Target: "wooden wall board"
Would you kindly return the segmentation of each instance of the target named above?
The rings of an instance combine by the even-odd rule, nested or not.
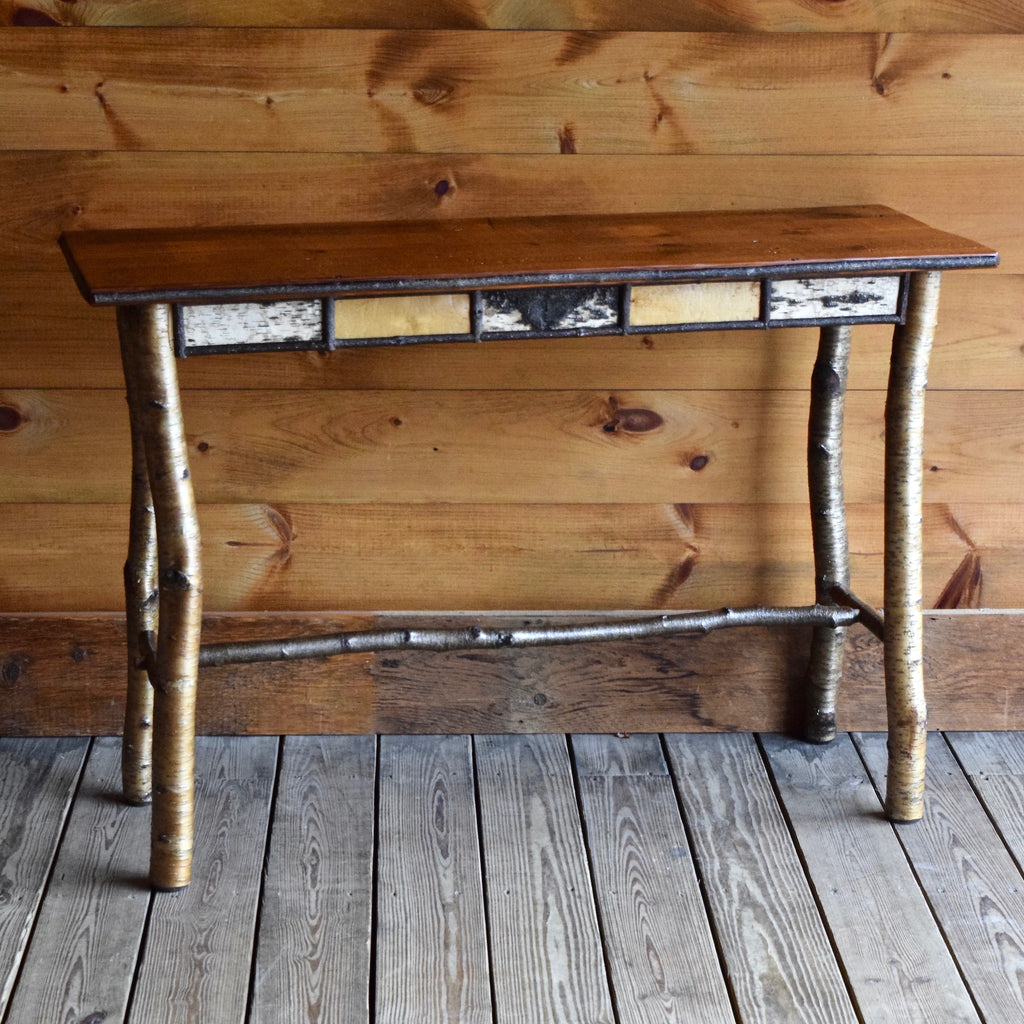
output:
[[[492,148],[508,153],[701,153],[1018,154],[1024,153],[1024,131],[1018,118],[1024,44],[1016,35],[879,34],[611,33],[584,37],[558,32],[393,32],[287,29],[93,29],[87,32],[8,31],[4,43],[5,87],[0,94],[4,149],[391,152],[469,153]]]
[[[5,269],[67,271],[55,242],[61,231],[86,228],[294,223],[308,220],[312,209],[321,221],[409,219],[517,215],[527,208],[536,214],[645,212],[882,203],[941,229],[991,245],[1001,253],[1000,269],[974,272],[983,282],[1000,273],[1024,273],[1024,160],[1016,156],[858,156],[801,154],[677,155],[522,155],[498,153],[380,154],[0,151],[0,179],[18,181],[21,202],[0,209],[0,253]],[[1001,124],[991,123],[988,131],[999,137]]]
[[[799,684],[807,665],[810,630],[752,630],[646,643],[598,644],[515,651],[441,655],[396,653],[204,670],[199,691],[199,733],[254,734],[525,732],[788,731],[799,725]],[[9,736],[118,734],[123,712],[123,619],[122,615],[0,616],[0,677],[3,681],[0,733]],[[1019,685],[1019,651],[1024,625],[1020,613],[933,612],[926,615],[926,672],[932,729],[1024,730],[1024,696]],[[413,620],[466,623],[466,615],[435,619],[405,615],[262,615],[209,615],[204,623],[206,639],[213,641],[383,627]],[[840,728],[874,732],[885,728],[881,646],[863,629],[848,633],[846,670],[839,710]],[[521,615],[486,621],[539,621],[549,616]]]
[[[814,598],[808,511],[805,505],[449,505],[276,506],[259,504],[200,505],[199,514],[207,567],[204,604],[208,611],[507,608],[515,601],[532,608],[713,607],[724,603],[810,603]],[[120,505],[0,505],[0,611],[75,611],[88,608],[117,610],[123,603],[121,569],[126,550],[127,509]],[[924,606],[949,608],[1016,607],[1024,565],[1024,517],[1019,506],[976,503],[924,506]],[[851,505],[849,515],[854,586],[864,600],[882,603],[882,506]]]
[[[372,4],[351,0],[336,3],[329,0],[266,0],[243,6],[224,0],[1,0],[0,24],[24,27],[82,26],[287,26],[388,29],[510,29],[723,31],[794,32],[1019,32],[1024,30],[1024,15],[1014,0],[971,0],[964,2],[917,0],[864,0],[854,3],[836,3],[832,0],[701,0],[667,4],[660,0],[617,0],[596,5],[585,0],[547,0],[543,5],[524,0],[451,0],[425,5],[416,0],[377,0]]]
[[[806,501],[805,439],[808,398],[803,392],[746,392],[739,404],[733,392],[606,391],[444,392],[441,398],[430,392],[237,391],[187,392],[183,397],[191,470],[200,502],[333,503],[383,502],[582,503],[776,503]],[[121,391],[40,391],[0,392],[8,423],[0,450],[0,473],[7,477],[4,503],[113,502],[126,500],[130,454]],[[1005,439],[1020,435],[1024,414],[1016,391],[937,392],[928,398],[925,502],[971,502],[983,487],[986,502],[1014,502],[1019,496],[1019,455]],[[881,435],[884,392],[853,392],[846,400],[846,496],[853,503],[882,500]]]

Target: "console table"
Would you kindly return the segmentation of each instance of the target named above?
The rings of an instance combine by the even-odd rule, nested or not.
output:
[[[894,820],[914,820],[922,814],[926,718],[922,668],[921,499],[924,390],[942,270],[996,266],[998,255],[982,245],[941,232],[881,206],[762,211],[189,229],[82,231],[62,235],[61,246],[84,297],[95,305],[115,305],[129,405],[133,456],[130,539],[125,574],[129,646],[123,782],[128,800],[153,803],[151,881],[171,890],[189,884],[191,865],[196,677],[200,666],[375,650],[492,648],[703,632],[724,626],[801,624],[814,626],[806,688],[808,740],[832,739],[845,627],[860,621],[883,640],[889,743],[886,812]],[[199,539],[174,360],[201,354],[503,340],[522,338],[781,327],[818,326],[819,351],[811,376],[808,468],[815,569],[815,604],[803,607],[728,609],[524,630],[476,628],[352,632],[305,639],[200,645],[202,576]],[[885,424],[884,617],[851,593],[841,466],[843,405],[852,324],[894,324]]]

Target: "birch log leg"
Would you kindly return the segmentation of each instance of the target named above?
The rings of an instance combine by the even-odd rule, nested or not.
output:
[[[850,576],[847,528],[842,469],[843,419],[851,336],[850,326],[826,326],[821,329],[818,353],[812,376],[808,437],[808,474],[814,557],[816,602],[825,605],[834,603],[833,589],[837,584],[847,590]],[[819,626],[814,629],[806,685],[808,711],[805,729],[808,741],[822,743],[831,741],[836,736],[836,699],[842,673],[846,629]]]
[[[922,578],[921,574],[923,439],[924,406],[928,363],[937,314],[940,272],[924,272],[911,275],[906,323],[894,332],[885,419],[884,659],[888,724],[888,771],[885,811],[892,821],[912,821],[922,817],[925,774],[926,710],[923,676]]]
[[[170,335],[170,310],[164,305],[125,307],[119,314],[122,334],[135,353],[135,407],[145,445],[147,467],[155,514],[158,555],[159,615],[155,665],[151,674],[154,688],[153,747],[153,814],[150,876],[154,887],[171,890],[187,885],[190,879],[193,835],[195,701],[201,619],[201,574],[199,533],[187,459],[178,388]]]
[[[150,489],[141,419],[135,352],[131,320],[124,320],[119,309],[118,322],[131,428],[132,476],[129,545],[124,571],[127,629],[127,686],[122,751],[122,786],[125,800],[142,805],[150,800],[152,789],[152,746],[153,692],[147,664],[141,653],[153,645],[157,622],[157,551],[155,517]]]

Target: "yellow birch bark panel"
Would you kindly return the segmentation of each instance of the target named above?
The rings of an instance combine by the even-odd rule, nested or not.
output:
[[[335,338],[342,339],[391,338],[405,336],[467,334],[471,331],[469,294],[464,293],[340,299],[335,302]]]
[[[662,285],[633,286],[631,290],[630,311],[630,324],[635,327],[677,324],[692,324],[756,320],[760,314],[760,282],[735,281],[731,282],[702,282]]]

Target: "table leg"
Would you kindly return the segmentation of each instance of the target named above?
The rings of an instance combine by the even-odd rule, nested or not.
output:
[[[910,276],[906,323],[894,331],[885,420],[884,659],[889,736],[888,743],[889,760],[885,810],[891,820],[908,821],[922,817],[927,719],[923,677],[922,579],[921,574],[923,443],[924,404],[928,363],[937,315],[940,272],[922,272]]]
[[[170,890],[187,885],[190,879],[193,835],[195,700],[201,621],[201,566],[199,533],[189,471],[170,331],[170,310],[164,305],[126,307],[120,311],[119,325],[124,344],[134,350],[133,385],[129,391],[144,448],[155,517],[158,557],[159,614],[155,661],[151,674],[154,690],[153,743],[153,813],[150,875],[153,886]]]
[[[118,316],[122,361],[127,392],[131,431],[132,465],[131,503],[128,552],[124,570],[127,654],[127,686],[122,751],[122,786],[125,799],[138,805],[149,802],[152,791],[152,744],[153,692],[145,653],[154,647],[157,623],[157,550],[155,517],[149,482],[142,425],[139,413],[141,402],[137,392],[136,355],[130,319],[123,321],[120,308]]]
[[[821,328],[818,352],[812,376],[808,439],[808,475],[815,571],[815,599],[818,604],[835,604],[834,586],[848,589],[850,578],[847,528],[842,471],[843,419],[851,336],[848,324]],[[842,673],[846,628],[821,626],[814,629],[806,683],[808,711],[805,727],[806,739],[819,743],[830,742],[836,736],[836,697]]]

